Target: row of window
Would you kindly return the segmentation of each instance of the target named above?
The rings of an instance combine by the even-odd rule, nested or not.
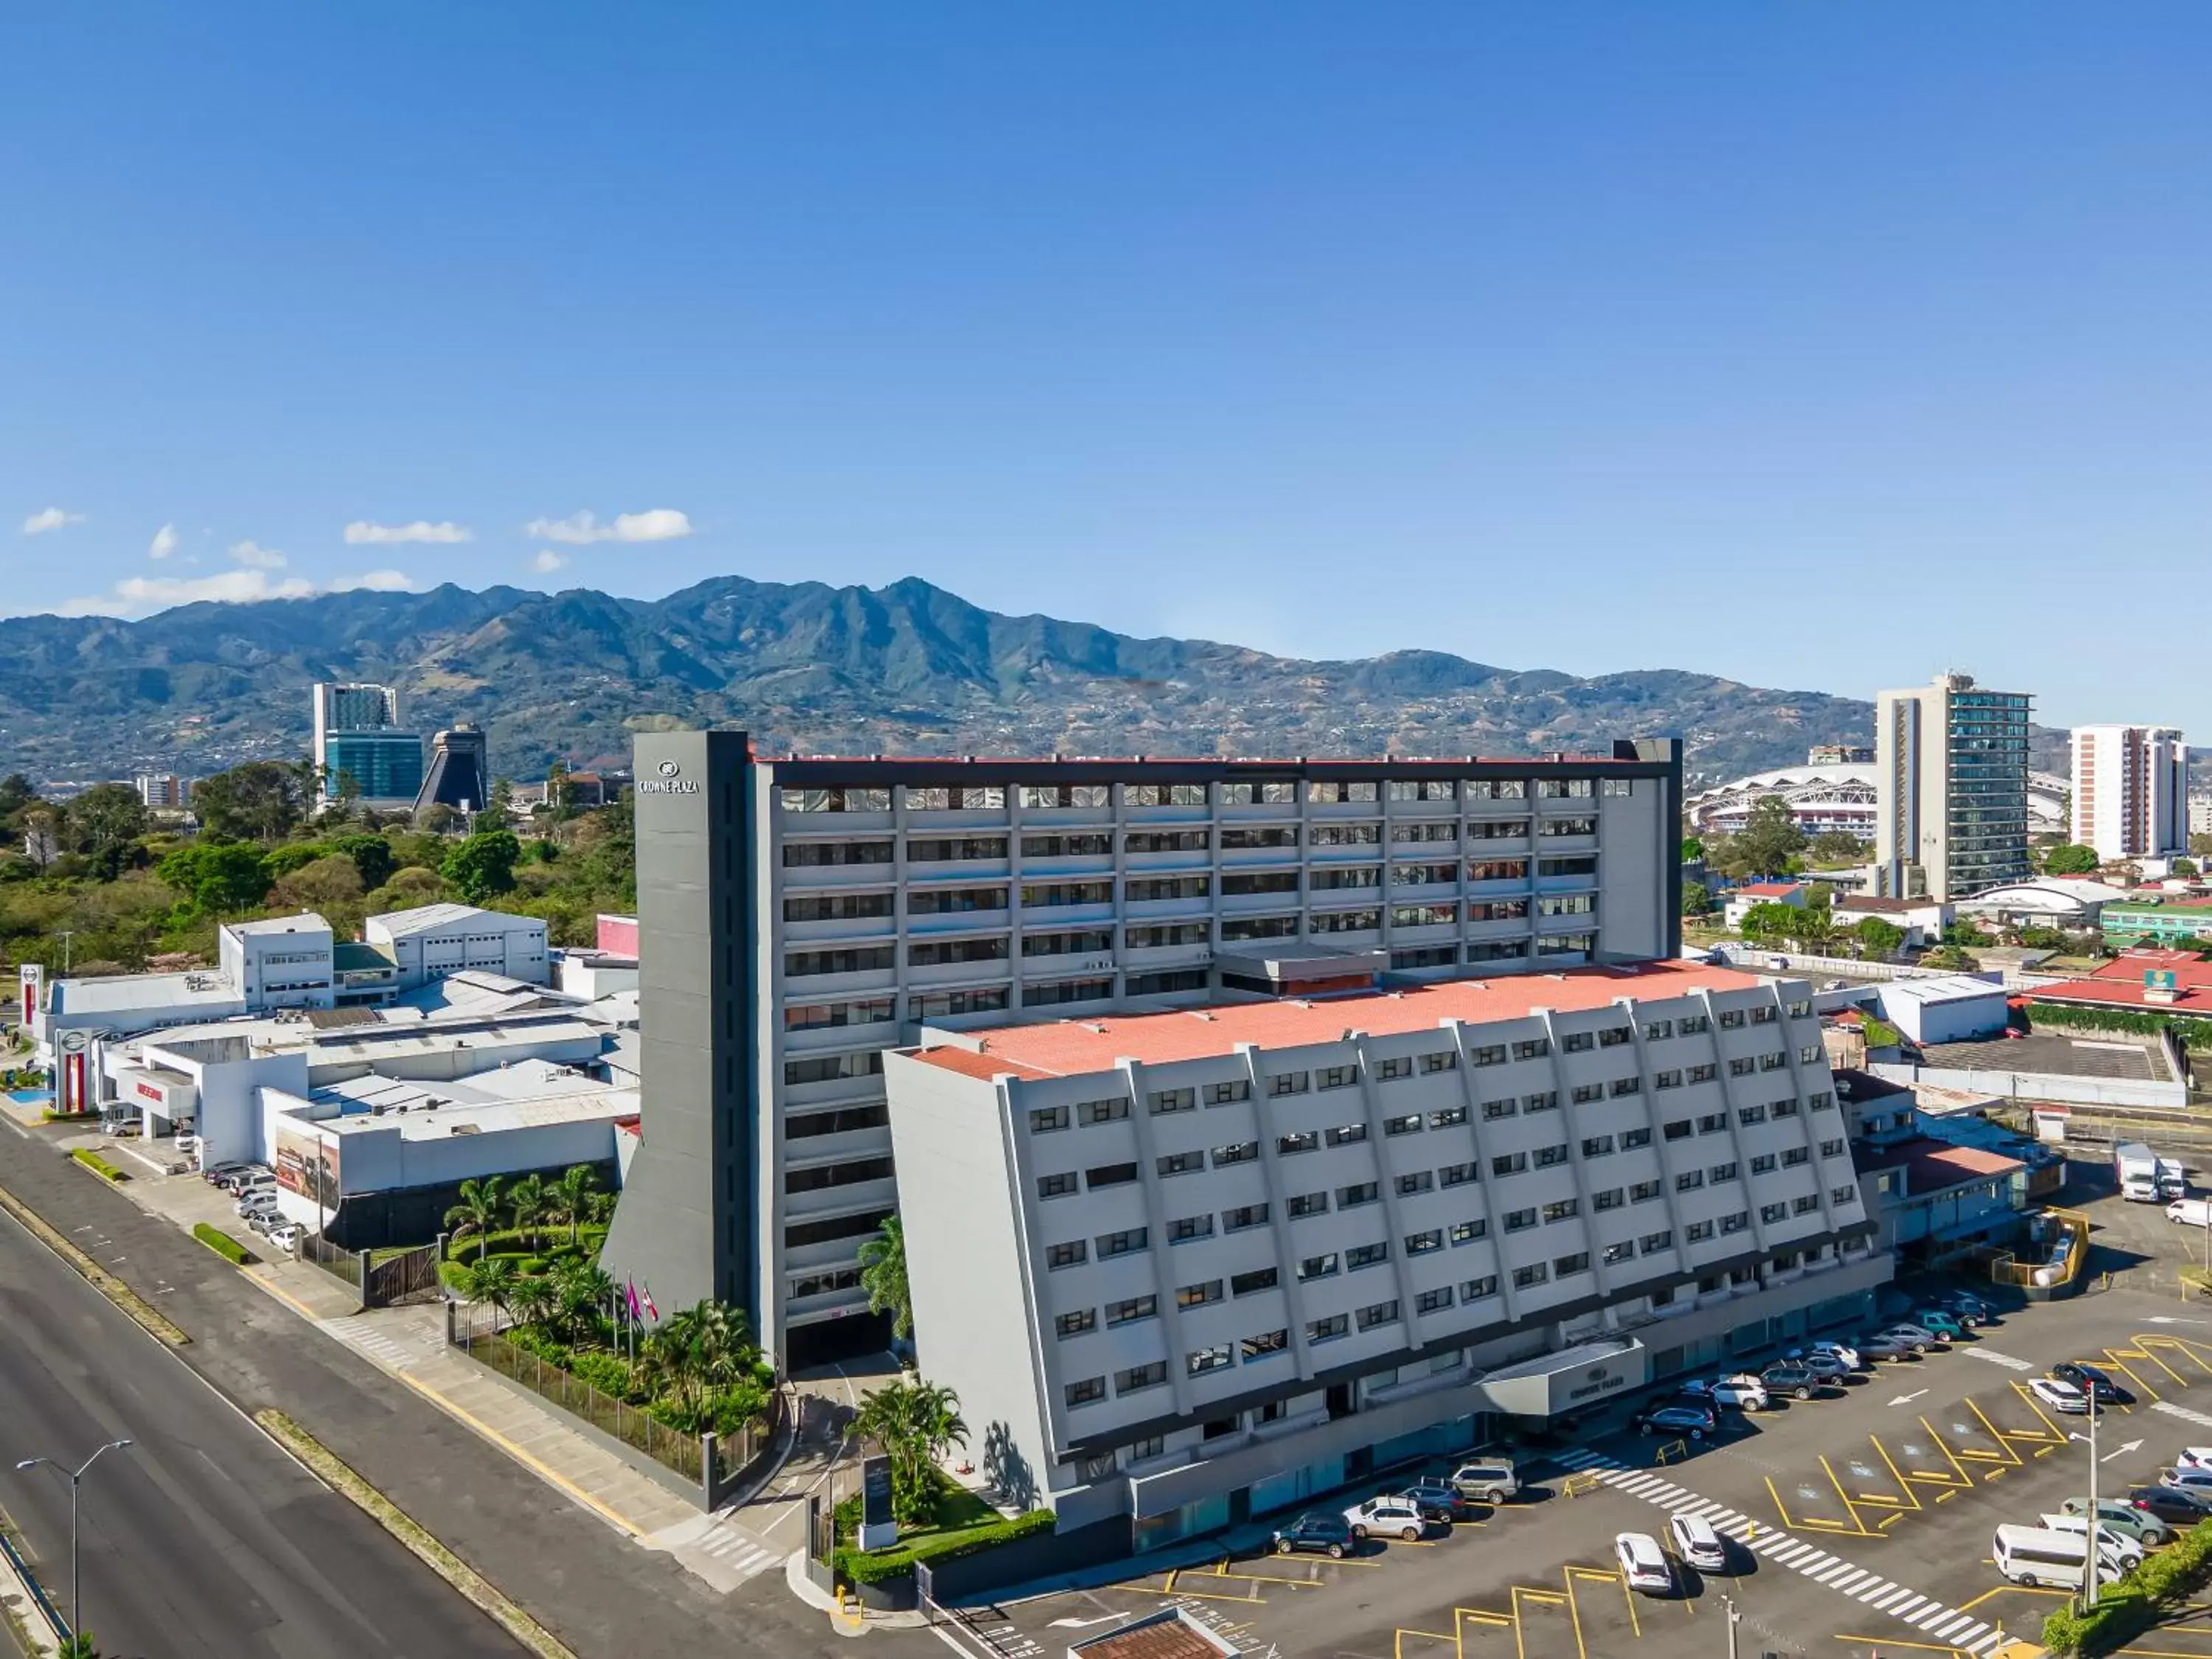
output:
[[[1006,1011],[1012,1006],[1012,987],[998,986],[914,994],[908,999],[908,1019],[917,1021]],[[786,1010],[786,1030],[829,1029],[887,1021],[894,1016],[895,999],[874,998],[854,1002]],[[1032,1007],[1111,998],[1115,994],[1112,976],[1096,976],[1027,984],[1022,987],[1022,1006]],[[1207,989],[1207,971],[1198,969],[1128,974],[1123,981],[1124,994],[1132,998]],[[826,966],[817,963],[804,971],[817,973],[878,971],[893,966],[887,946],[882,950],[843,951],[814,953],[817,957],[830,959]],[[814,1061],[787,1061],[787,1082],[819,1081],[834,1075],[858,1075],[828,1071],[814,1076],[800,1073]]]
[[[1633,794],[1632,779],[1571,777],[1537,779],[1308,781],[1302,788],[1296,781],[1223,781],[1210,787],[1202,783],[1122,785],[1123,804],[1131,806],[1294,805],[1301,799],[1324,805],[1380,800],[1440,802],[1458,799],[1587,799]],[[844,786],[815,789],[787,787],[780,790],[781,806],[786,812],[884,812],[892,809],[889,786]],[[1004,810],[1010,791],[1004,786],[904,787],[903,805],[908,811]],[[1011,793],[1024,810],[1098,809],[1112,805],[1112,785],[1093,784],[1016,786]]]
[[[1595,835],[1596,821],[1579,815],[1535,819],[1528,817],[1402,823],[1386,827],[1381,823],[1229,826],[1218,830],[1218,846],[1224,851],[1283,850],[1372,847],[1447,848],[1461,842],[1524,841],[1533,833],[1553,837]],[[788,869],[893,866],[897,842],[885,836],[849,842],[793,842],[784,844],[782,863]],[[909,864],[1001,862],[1008,858],[1012,838],[1004,836],[908,836],[905,858]],[[1121,850],[1129,856],[1208,853],[1217,845],[1215,830],[1124,831]],[[1114,837],[1103,832],[1022,836],[1021,851],[1024,859],[1112,856]],[[1539,860],[1538,874],[1559,877],[1595,874],[1595,854],[1559,854]],[[1519,866],[1516,872],[1479,876],[1477,862],[1469,862],[1470,880],[1525,878],[1528,872],[1526,858],[1493,861]]]

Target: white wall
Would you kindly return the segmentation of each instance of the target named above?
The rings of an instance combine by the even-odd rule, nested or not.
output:
[[[1892,1081],[1996,1094],[2013,1098],[2099,1105],[2180,1109],[2186,1106],[2186,1088],[2180,1084],[2056,1074],[1915,1066],[1905,1064],[1872,1063],[1866,1068],[1872,1074]]]

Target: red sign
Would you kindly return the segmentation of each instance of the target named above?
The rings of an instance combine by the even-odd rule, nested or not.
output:
[[[160,1103],[165,1102],[165,1095],[161,1089],[153,1085],[142,1081],[136,1084],[136,1091],[138,1095],[149,1100]]]

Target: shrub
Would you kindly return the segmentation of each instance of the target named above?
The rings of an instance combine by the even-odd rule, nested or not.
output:
[[[437,1265],[437,1273],[441,1285],[458,1295],[466,1297],[470,1282],[469,1264],[459,1261],[441,1261]]]
[[[90,1148],[77,1148],[70,1154],[76,1161],[112,1182],[119,1182],[128,1178],[126,1174],[100,1154]]]
[[[2097,1656],[2111,1653],[2154,1626],[2166,1606],[2188,1598],[2212,1571],[2212,1522],[2206,1522],[2182,1534],[2172,1546],[2151,1556],[2114,1584],[2100,1589],[2097,1607],[2084,1613],[2065,1609],[2049,1616],[2042,1630],[2043,1646],[2052,1655]]]
[[[198,1223],[193,1227],[193,1236],[209,1248],[234,1265],[245,1266],[253,1259],[247,1249],[238,1241],[207,1223]]]
[[[572,1355],[567,1369],[580,1382],[614,1399],[627,1399],[635,1386],[631,1365],[611,1353],[581,1352]]]
[[[840,1581],[854,1585],[879,1583],[908,1574],[917,1561],[943,1561],[971,1555],[1054,1527],[1056,1516],[1049,1510],[1036,1510],[1011,1519],[1002,1517],[974,1528],[944,1533],[925,1533],[884,1550],[865,1553],[852,1550],[839,1550],[833,1567]]]

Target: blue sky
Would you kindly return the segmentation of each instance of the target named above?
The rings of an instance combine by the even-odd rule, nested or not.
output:
[[[916,573],[985,604],[1326,656],[1426,646],[1512,666],[1687,668],[1859,695],[1954,665],[2039,695],[2045,720],[2179,720],[2212,742],[2212,678],[2185,637],[2153,657],[2116,642],[2210,572],[2212,9],[2194,0],[2101,9],[2029,3],[1655,5],[440,5],[16,8],[0,34],[0,554],[6,609],[149,609],[178,594],[287,592],[349,581],[587,586],[653,596],[712,574],[875,584]],[[416,528],[413,539],[345,539],[348,525]]]

